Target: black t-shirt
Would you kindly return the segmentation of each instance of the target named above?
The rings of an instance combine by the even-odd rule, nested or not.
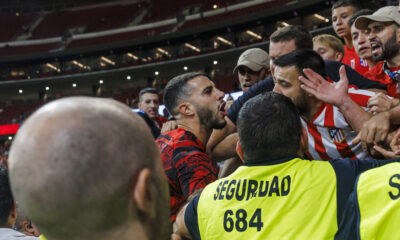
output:
[[[346,71],[349,82],[350,85],[354,85],[360,89],[380,89],[387,90],[385,85],[375,81],[366,78],[348,66],[344,64],[340,62],[334,61],[325,61],[325,70],[327,75],[331,80],[336,82],[340,80],[339,69],[342,64],[346,66]],[[236,124],[237,117],[241,108],[247,100],[257,95],[268,91],[272,91],[274,87],[274,83],[272,77],[269,77],[258,82],[254,85],[246,92],[236,100],[228,110],[228,116],[231,121]]]

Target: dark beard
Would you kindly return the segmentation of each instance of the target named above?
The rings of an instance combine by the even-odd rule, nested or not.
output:
[[[399,52],[399,47],[397,44],[396,39],[395,32],[394,32],[391,38],[384,44],[383,45],[380,41],[379,44],[380,44],[382,49],[382,53],[379,55],[372,55],[372,59],[376,62],[377,62],[390,59],[397,55]]]
[[[299,115],[303,116],[309,112],[309,110],[306,97],[306,94],[303,90],[301,94],[296,100],[295,105],[299,113]]]
[[[201,107],[197,105],[196,106],[198,113],[198,115],[200,122],[201,125],[209,127],[211,129],[221,129],[225,127],[226,123],[226,121],[220,121],[220,120],[216,114],[213,115],[213,113],[210,109]]]

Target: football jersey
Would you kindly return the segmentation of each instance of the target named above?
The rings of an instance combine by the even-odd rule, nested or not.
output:
[[[316,159],[329,160],[339,158],[365,159],[365,158],[369,157],[368,153],[362,150],[361,143],[353,144],[350,142],[357,136],[357,132],[352,129],[352,128],[338,108],[330,104],[322,103],[319,109],[312,120],[312,122],[308,122],[302,118],[301,121],[303,127],[307,130],[308,136],[308,144],[309,146],[307,156],[311,159]],[[349,88],[349,95],[355,102],[366,110],[368,99],[376,93],[365,90],[358,90],[353,88]]]
[[[391,79],[389,75],[384,72],[383,67],[384,61],[382,61],[377,64],[365,74],[365,78],[366,77],[372,80],[385,84],[387,87],[388,95],[392,97],[399,98],[400,96],[399,91],[399,87],[397,81]],[[393,68],[388,68],[393,72],[400,70],[400,66]]]
[[[369,69],[369,67],[366,61],[359,57],[355,51],[354,47],[352,48],[348,48],[345,44],[344,49],[344,55],[341,62],[349,66],[360,74],[364,76],[365,74]]]

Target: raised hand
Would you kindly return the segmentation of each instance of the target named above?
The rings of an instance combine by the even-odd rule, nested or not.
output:
[[[335,83],[331,83],[317,73],[310,69],[304,69],[303,71],[306,77],[300,75],[299,79],[302,83],[301,88],[307,92],[313,95],[318,99],[326,103],[331,104],[336,106],[340,106],[348,97],[349,99],[348,90],[348,81],[344,65],[343,67],[342,65],[339,71],[340,75],[340,80]]]

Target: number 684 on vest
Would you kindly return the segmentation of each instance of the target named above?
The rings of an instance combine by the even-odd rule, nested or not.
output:
[[[250,228],[256,228],[258,232],[259,231],[262,231],[261,230],[264,225],[261,218],[262,214],[261,213],[261,208],[257,208],[250,218],[250,220],[248,220],[248,214],[246,210],[244,209],[238,209],[235,213],[231,210],[227,210],[224,215],[223,224],[224,230],[227,232],[231,232],[235,229],[239,232],[243,232],[247,230],[248,226]]]

